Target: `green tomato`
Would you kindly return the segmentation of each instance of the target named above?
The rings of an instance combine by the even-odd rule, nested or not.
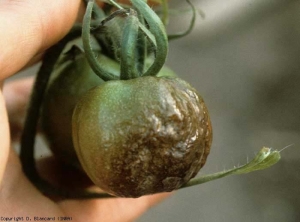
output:
[[[54,155],[64,162],[72,165],[78,168],[81,168],[73,146],[72,137],[71,121],[74,108],[80,97],[93,87],[103,84],[105,82],[95,74],[90,67],[83,53],[79,53],[70,60],[69,57],[63,57],[53,73],[48,87],[46,91],[44,102],[42,106],[41,119],[41,124],[42,134]],[[98,58],[99,63],[103,65],[109,72],[119,76],[120,65],[115,61],[99,53]],[[174,72],[167,67],[163,67],[158,76],[175,76]],[[150,66],[151,60],[147,62],[146,67]]]
[[[81,164],[87,174],[95,184],[105,191],[113,195],[124,197],[134,197],[177,189],[194,177],[205,163],[210,150],[212,135],[211,124],[207,109],[202,98],[198,94],[189,84],[179,78],[169,77],[142,77],[129,80],[123,80],[109,81],[88,91],[78,102],[74,111],[72,120],[73,140],[76,151]]]
[[[105,82],[94,74],[90,68],[87,61],[84,56],[84,54],[80,54],[75,56],[74,60],[69,60],[60,64],[57,67],[52,75],[54,76],[50,81],[49,86],[46,91],[46,93],[42,107],[41,118],[41,124],[42,132],[51,150],[59,159],[76,166],[79,166],[77,157],[73,148],[71,130],[71,119],[73,110],[79,98],[90,89]],[[110,60],[104,56],[100,59]]]

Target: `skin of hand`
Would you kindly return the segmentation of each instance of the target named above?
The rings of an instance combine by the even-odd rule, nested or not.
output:
[[[98,199],[76,200],[68,199],[59,201],[41,194],[28,180],[23,173],[18,155],[11,147],[12,140],[18,139],[21,129],[21,125],[24,118],[25,110],[33,80],[32,78],[21,79],[7,83],[3,86],[4,80],[21,70],[37,61],[42,55],[45,50],[58,41],[68,32],[76,20],[82,18],[84,7],[80,0],[5,0],[0,2],[0,28],[1,32],[0,39],[0,153],[0,217],[54,217],[65,216],[72,217],[72,221],[115,221],[133,221],[154,205],[170,195],[165,193],[142,197],[137,199],[125,198]],[[40,174],[54,184],[61,184],[59,180],[66,179],[62,175],[67,172],[52,158],[47,158],[37,164]]]

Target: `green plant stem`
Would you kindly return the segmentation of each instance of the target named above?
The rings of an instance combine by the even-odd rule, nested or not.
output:
[[[137,55],[136,51],[137,47],[137,41],[139,29],[139,22],[135,12],[134,12],[131,8],[130,13],[126,19],[125,26],[123,30],[121,44],[120,66],[120,79],[124,80],[136,78],[139,76],[138,72],[136,68],[136,59]]]
[[[37,175],[34,158],[34,147],[35,137],[38,119],[40,109],[45,91],[50,75],[59,56],[67,43],[72,40],[76,38],[81,35],[81,31],[77,26],[63,39],[59,43],[52,47],[45,53],[42,65],[38,73],[33,87],[33,91],[31,97],[27,114],[24,125],[24,128],[21,139],[21,146],[20,157],[24,173],[30,180],[34,181]]]
[[[197,185],[225,177],[226,176],[237,174],[244,174],[259,170],[262,170],[267,168],[270,167],[275,164],[280,160],[281,156],[279,151],[273,150],[269,148],[263,147],[260,151],[255,157],[255,158],[248,163],[239,167],[235,167],[235,168],[229,170],[216,173],[207,175],[200,177],[192,179],[187,183],[180,188],[180,189],[188,187]]]
[[[144,16],[144,17],[150,28],[150,32],[154,35],[156,42],[155,54],[155,58],[153,63],[149,68],[143,75],[144,76],[154,76],[158,74],[158,73],[165,63],[168,51],[168,41],[164,25],[160,19],[156,14],[144,1],[138,0],[131,0],[132,3],[139,13]]]
[[[88,3],[85,15],[84,15],[82,31],[83,49],[84,47],[86,57],[88,62],[92,69],[95,73],[97,75],[101,78],[106,81],[111,80],[116,80],[120,78],[108,72],[103,68],[101,66],[97,60],[91,46],[90,35],[91,16],[94,2],[94,0],[90,0]]]

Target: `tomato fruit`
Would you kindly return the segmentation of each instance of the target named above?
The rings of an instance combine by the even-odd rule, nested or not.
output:
[[[54,71],[53,76],[46,91],[44,102],[42,106],[41,119],[41,124],[42,134],[47,143],[54,155],[64,162],[72,165],[78,168],[81,168],[76,154],[73,147],[72,136],[71,121],[74,108],[80,97],[93,87],[103,84],[105,82],[95,74],[90,67],[83,53],[74,55],[74,59],[68,60],[65,62],[59,64]],[[113,74],[119,75],[120,65],[115,61],[107,57],[99,52],[98,59],[101,64],[109,71]],[[175,76],[174,72],[165,65],[157,76]],[[146,62],[146,67],[150,67],[151,61]]]
[[[177,189],[194,177],[205,163],[211,146],[212,134],[210,119],[204,101],[190,85],[181,79],[172,77],[141,77],[133,79],[109,81],[88,91],[78,102],[74,111],[72,120],[73,140],[76,151],[81,164],[87,174],[95,184],[105,191],[113,195],[125,197],[134,197]]]

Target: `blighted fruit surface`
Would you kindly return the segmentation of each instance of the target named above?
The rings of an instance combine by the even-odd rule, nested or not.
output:
[[[81,167],[74,149],[72,138],[72,117],[73,111],[80,97],[93,87],[100,85],[105,82],[95,74],[90,67],[83,53],[80,53],[70,56],[74,58],[60,63],[56,68],[53,74],[45,95],[45,98],[42,106],[41,121],[42,134],[54,155],[64,162],[81,169]],[[106,70],[115,75],[119,76],[120,65],[115,61],[98,52],[98,61]],[[164,66],[159,73],[158,76],[175,76],[175,73],[170,69],[168,67]],[[153,62],[150,60],[146,62],[146,69]]]
[[[84,95],[75,108],[72,121],[73,137],[75,148],[82,166],[93,182],[105,191],[116,196],[129,197],[138,197],[143,195],[173,190],[178,188],[195,176],[204,164],[210,149],[212,137],[211,125],[207,109],[202,99],[188,83],[178,78],[154,77],[142,77],[136,79],[120,81],[110,81],[98,87],[94,88]]]

